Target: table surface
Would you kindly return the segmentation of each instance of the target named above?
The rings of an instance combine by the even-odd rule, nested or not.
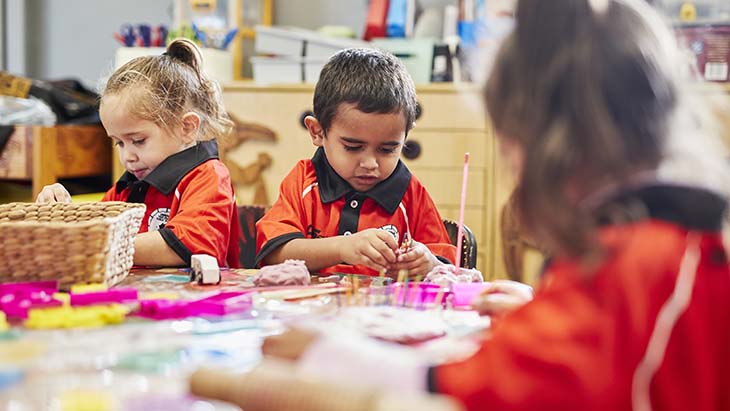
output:
[[[191,397],[188,393],[188,376],[201,365],[241,372],[249,370],[261,361],[260,345],[264,337],[282,332],[288,324],[329,316],[327,324],[339,316],[343,298],[330,294],[295,302],[279,300],[256,300],[253,310],[216,318],[191,318],[179,320],[155,321],[129,317],[120,325],[86,329],[52,330],[27,330],[16,327],[4,335],[0,332],[0,409],[34,410],[39,409],[70,410],[74,409],[125,410],[149,409],[166,410],[238,410],[232,405]],[[203,286],[188,282],[188,269],[164,268],[160,269],[135,269],[118,287],[135,287],[141,297],[156,295],[174,295],[181,299],[193,299],[220,291],[254,290],[252,279],[257,270],[223,270],[221,284],[213,286]],[[417,348],[431,358],[448,358],[450,354],[472,350],[475,341],[466,342],[461,338],[464,328],[474,330],[486,328],[484,323],[447,310],[431,314],[410,310],[416,315],[433,316],[434,320],[452,323],[459,332]],[[338,282],[339,278],[320,279],[314,275],[313,283],[333,281]],[[363,277],[358,280],[364,289],[370,282],[371,278]],[[349,321],[364,314],[350,312]],[[259,292],[269,288],[255,288]],[[19,382],[11,383],[17,377]]]

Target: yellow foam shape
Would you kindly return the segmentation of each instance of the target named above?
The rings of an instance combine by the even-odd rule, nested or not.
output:
[[[113,409],[113,398],[109,393],[102,391],[82,390],[70,390],[63,393],[60,398],[60,409],[63,411],[105,411]]]
[[[109,305],[98,305],[83,307],[74,307],[66,306],[49,308],[33,309],[29,311],[27,319],[24,324],[27,328],[38,329],[42,329],[92,327],[100,327],[105,325],[122,323],[128,312],[128,308],[120,304],[111,304]]]
[[[10,328],[9,327],[6,316],[4,312],[0,311],[0,332],[2,331],[6,331]]]
[[[64,306],[68,306],[70,303],[70,296],[68,293],[58,292],[53,294],[53,298],[57,300],[62,302]]]
[[[107,291],[109,287],[105,284],[101,283],[93,283],[89,284],[76,284],[71,286],[71,293],[85,293],[94,292]]]

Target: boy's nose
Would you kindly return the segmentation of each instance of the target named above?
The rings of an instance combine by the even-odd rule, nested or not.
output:
[[[374,169],[378,167],[377,160],[373,157],[365,157],[361,159],[360,164],[361,167],[367,169]]]

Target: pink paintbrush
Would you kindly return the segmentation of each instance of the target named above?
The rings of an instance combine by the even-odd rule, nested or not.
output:
[[[457,238],[456,247],[457,247],[456,254],[456,261],[455,265],[457,269],[461,267],[461,261],[462,243],[464,219],[467,187],[468,173],[470,153],[466,152],[464,157],[464,161],[462,183],[460,203],[460,208],[458,224]]]

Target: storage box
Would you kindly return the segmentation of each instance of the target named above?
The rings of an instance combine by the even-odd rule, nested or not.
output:
[[[310,83],[315,84],[319,79],[320,73],[322,69],[329,59],[325,58],[312,58],[308,57],[303,60],[304,68],[304,83]]]
[[[433,56],[434,40],[430,39],[405,39],[377,38],[372,40],[373,45],[381,49],[392,53],[401,59],[414,80],[415,84],[425,84],[431,82],[431,72]]]
[[[304,55],[305,51],[305,44],[309,31],[291,27],[275,27],[259,25],[255,27],[256,34],[255,41],[255,51],[262,54],[270,54],[282,56],[288,56],[299,57]]]
[[[730,61],[730,24],[716,24],[718,25],[686,26],[681,26],[675,27],[675,32],[679,42],[691,50],[695,58],[696,66],[700,75],[707,81],[726,82],[730,81],[729,73]]]
[[[203,61],[203,69],[207,75],[216,80],[221,84],[226,84],[232,82],[233,78],[233,57],[231,52],[212,48],[200,48]],[[117,50],[115,57],[115,68],[118,68],[127,62],[138,57],[152,55],[159,55],[166,51],[166,48],[160,47],[122,47]]]
[[[253,69],[253,77],[255,82],[261,84],[290,83],[301,83],[303,80],[303,61],[301,57],[289,57],[281,56],[279,57],[252,57],[251,61]]]
[[[315,31],[292,27],[256,26],[256,34],[255,49],[257,53],[293,57],[311,57],[327,59],[338,51],[349,48],[363,48],[373,47],[370,43],[354,39],[332,37],[324,35]]]
[[[305,56],[309,58],[320,58],[326,60],[339,51],[350,48],[371,48],[374,46],[370,43],[353,39],[328,37],[313,31],[307,39]]]
[[[57,203],[38,204],[34,203],[10,203],[0,205],[0,282],[44,281],[49,280],[58,281],[61,287],[67,288],[76,283],[105,283],[110,286],[124,279],[132,266],[134,253],[134,240],[140,226],[145,210],[145,204],[116,202],[76,203],[75,204]]]

